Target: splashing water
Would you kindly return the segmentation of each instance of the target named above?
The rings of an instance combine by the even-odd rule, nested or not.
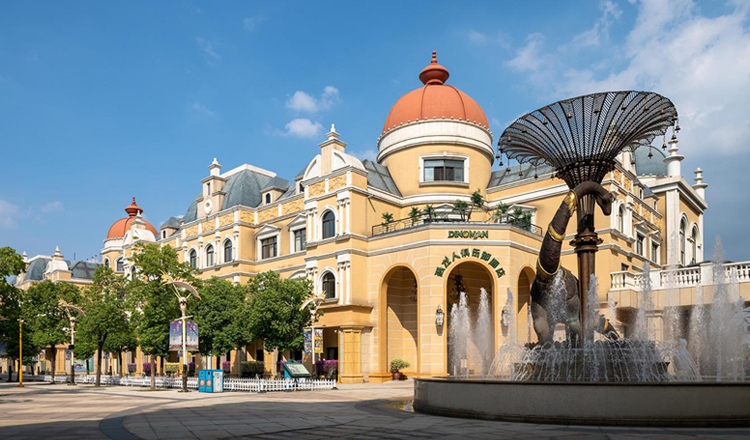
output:
[[[480,375],[486,373],[490,366],[492,360],[493,344],[492,323],[488,292],[484,288],[480,288],[480,299],[477,319],[476,324],[473,330],[473,339],[478,350],[480,359],[479,372]]]

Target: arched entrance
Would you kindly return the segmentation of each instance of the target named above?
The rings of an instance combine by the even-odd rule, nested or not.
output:
[[[517,336],[519,341],[532,342],[537,342],[536,334],[533,329],[532,321],[530,311],[531,298],[530,293],[535,276],[534,271],[528,267],[524,267],[520,273],[517,284],[517,290],[518,294],[516,315],[517,331]]]
[[[390,371],[390,362],[394,359],[402,359],[411,365],[402,372],[408,375],[419,371],[418,366],[419,353],[418,342],[418,285],[414,272],[407,266],[397,266],[388,272],[383,283],[383,296],[384,300],[382,315],[382,332],[385,343],[381,345],[382,349],[381,371],[386,372]]]
[[[459,263],[452,269],[446,279],[447,308],[446,312],[447,332],[447,370],[449,374],[478,375],[488,371],[496,350],[494,301],[495,295],[493,274],[481,263],[470,261]],[[487,315],[482,318],[480,311],[481,288],[487,292]],[[466,293],[467,314],[461,317],[460,295],[462,291]],[[465,340],[465,349],[460,346]]]

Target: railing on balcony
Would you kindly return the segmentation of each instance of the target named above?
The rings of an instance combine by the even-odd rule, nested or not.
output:
[[[379,224],[372,227],[372,236],[380,235],[430,224],[449,224],[475,226],[486,225],[508,225],[525,231],[538,236],[542,236],[542,229],[538,226],[530,223],[522,218],[517,219],[510,215],[499,217],[493,216],[489,219],[475,221],[442,215],[430,218],[425,216],[421,216],[413,218],[407,218]]]
[[[714,265],[710,263],[704,263],[700,265],[675,269],[654,270],[650,272],[651,288],[655,290],[664,289],[690,287],[701,285],[711,285],[716,284],[714,277]],[[635,273],[627,271],[611,272],[611,290],[640,290],[645,280],[645,275],[641,273]],[[723,263],[724,279],[728,282],[735,279],[739,282],[750,282],[750,262]]]

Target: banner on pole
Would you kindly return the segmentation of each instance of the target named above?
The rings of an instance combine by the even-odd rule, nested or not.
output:
[[[323,352],[323,329],[315,329],[314,344],[314,349],[316,354],[322,354]]]
[[[304,330],[304,334],[303,332],[304,340],[304,351],[307,355],[313,352],[313,330],[309,328],[305,329]]]
[[[186,325],[187,329],[186,344],[187,350],[193,352],[198,351],[199,347],[199,328],[197,323],[193,321],[188,321]]]
[[[170,334],[169,351],[178,351],[182,350],[182,339],[181,341],[182,333],[182,324],[180,320],[174,321],[170,324]]]

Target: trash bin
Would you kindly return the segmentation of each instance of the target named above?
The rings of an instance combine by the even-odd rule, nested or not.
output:
[[[199,392],[214,393],[219,393],[223,392],[223,382],[224,370],[199,370],[198,387]]]

